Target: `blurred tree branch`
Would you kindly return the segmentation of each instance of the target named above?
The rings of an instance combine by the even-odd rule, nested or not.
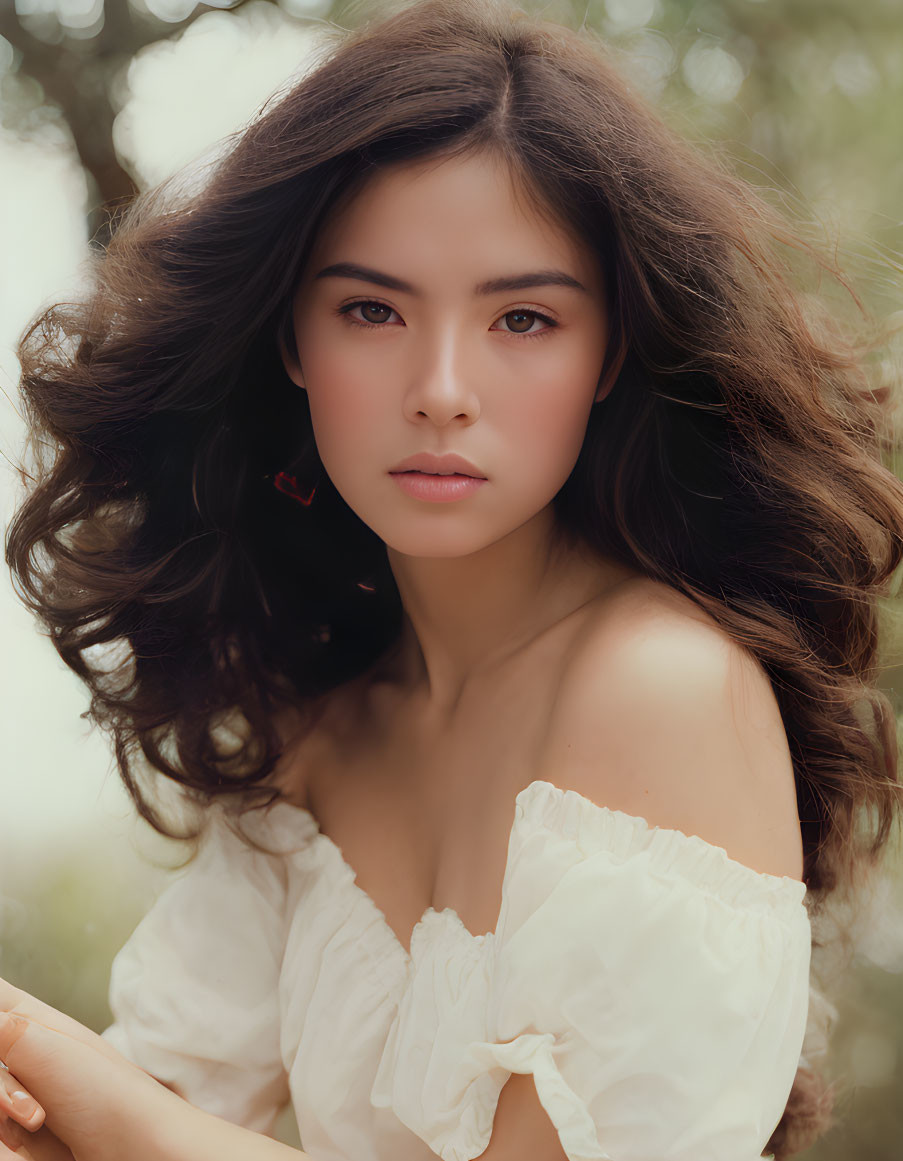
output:
[[[182,30],[205,12],[223,9],[200,3],[189,18],[173,25],[133,12],[127,0],[106,0],[103,26],[91,40],[77,40],[63,35],[57,44],[46,42],[27,28],[17,14],[12,0],[0,0],[0,34],[13,46],[19,57],[18,73],[40,83],[48,101],[59,107],[71,132],[81,164],[97,187],[88,210],[88,236],[95,244],[104,248],[110,239],[110,214],[138,193],[135,182],[121,164],[114,147],[112,130],[115,114],[109,91],[116,73],[142,48],[163,38],[162,29]],[[233,0],[229,10],[240,8],[246,0]]]

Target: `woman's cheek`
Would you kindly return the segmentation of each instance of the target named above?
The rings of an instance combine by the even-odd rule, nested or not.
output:
[[[352,386],[344,387],[341,382],[332,381],[328,390],[316,388],[309,391],[309,407],[318,449],[324,461],[345,458],[356,461],[366,454],[368,443],[372,455],[374,427],[382,410],[377,393],[371,390],[363,391]]]
[[[554,495],[569,475],[579,454],[585,435],[589,409],[587,392],[583,390],[570,392],[562,387],[551,394],[547,391],[525,396],[521,405],[510,418],[507,426],[514,453],[522,462],[528,463],[538,489]]]

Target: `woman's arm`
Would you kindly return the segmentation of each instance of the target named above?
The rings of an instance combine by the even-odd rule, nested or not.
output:
[[[303,1161],[307,1154],[206,1113],[173,1094],[177,1103],[148,1103],[144,1097],[131,1106],[131,1115],[125,1117],[125,1129],[129,1142],[126,1152],[120,1141],[123,1135],[121,1129],[110,1132],[100,1152],[95,1149],[75,1153],[50,1129],[43,1116],[17,1119],[22,1128],[0,1131],[0,1159],[15,1157],[19,1161],[94,1161],[109,1155],[127,1156],[134,1161],[204,1161],[215,1158],[220,1161]],[[90,1067],[87,1073],[79,1069],[80,1085],[90,1076]],[[161,1085],[162,1090],[172,1092],[165,1086]]]
[[[18,1083],[43,1106],[45,1128],[70,1149],[75,1161],[159,1161],[303,1161],[307,1154],[196,1108],[110,1048],[105,1041],[70,1018],[0,980],[0,989],[16,994],[15,1011],[0,1011],[0,1056]],[[27,1155],[0,1144],[0,1158],[20,1160]]]
[[[136,1148],[132,1145],[129,1155],[136,1161],[303,1161],[309,1154],[221,1119],[196,1108],[164,1089],[180,1107],[173,1106],[168,1116],[154,1118],[148,1129],[148,1138]]]

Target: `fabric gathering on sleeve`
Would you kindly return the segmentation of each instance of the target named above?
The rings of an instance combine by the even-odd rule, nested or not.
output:
[[[113,960],[108,998],[114,1021],[101,1035],[126,1058],[178,1091],[190,1104],[259,1133],[271,1133],[278,1113],[291,1098],[281,1050],[278,981],[284,945],[285,870],[282,859],[253,849],[232,829],[220,803],[213,803],[197,857],[163,891]]]
[[[466,988],[479,1004],[463,1004],[464,994],[443,1004],[455,1022],[434,1015],[412,990],[401,1007],[391,1060],[382,1060],[376,1102],[386,1103],[446,1161],[470,1161],[487,1149],[500,1092],[511,1073],[530,1073],[569,1161],[758,1161],[786,1106],[798,1065],[807,1021],[811,935],[803,881],[756,872],[695,835],[649,826],[644,819],[600,807],[577,793],[536,781],[518,796],[498,928],[468,977]],[[442,1069],[437,1051],[455,1065]]]
[[[547,782],[534,781],[517,795],[496,929],[472,935],[452,908],[426,910],[405,950],[336,847],[308,813],[290,805],[272,812],[264,846],[274,837],[301,851],[264,853],[245,843],[216,804],[197,857],[162,893],[114,960],[109,994],[114,1023],[102,1034],[117,1050],[201,1108],[257,1132],[271,1133],[280,1110],[292,1100],[304,1151],[318,1161],[473,1161],[488,1148],[500,1095],[512,1073],[529,1074],[569,1161],[759,1161],[785,1109],[801,1057],[809,1010],[811,933],[804,882],[755,871],[699,837],[658,827]]]

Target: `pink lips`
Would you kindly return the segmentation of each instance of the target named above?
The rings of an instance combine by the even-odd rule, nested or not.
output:
[[[451,502],[463,498],[473,493],[486,483],[485,479],[461,474],[443,475],[436,475],[418,471],[390,472],[390,474],[403,490],[415,498],[438,503]]]
[[[390,472],[395,473],[410,471],[416,471],[429,474],[438,474],[451,473],[478,478],[484,478],[484,473],[467,459],[455,452],[447,452],[440,455],[430,452],[420,452],[410,456],[393,466]]]

